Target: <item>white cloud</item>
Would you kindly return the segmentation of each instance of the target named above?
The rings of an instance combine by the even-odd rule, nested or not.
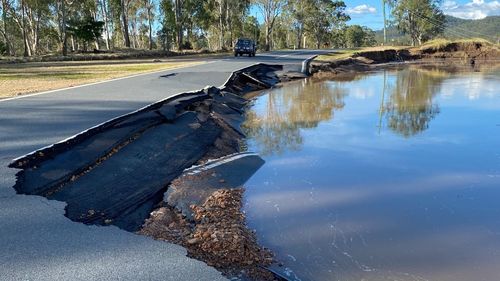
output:
[[[493,15],[500,15],[500,2],[497,0],[486,2],[488,1],[482,0],[473,0],[470,2],[463,4],[458,4],[456,1],[448,0],[443,3],[442,8],[444,13],[448,15],[454,16],[459,18],[470,19],[481,19]]]
[[[370,14],[375,14],[376,12],[376,8],[373,7],[366,4],[362,4],[362,5],[355,6],[354,8],[347,8],[346,11],[349,14],[353,15]]]

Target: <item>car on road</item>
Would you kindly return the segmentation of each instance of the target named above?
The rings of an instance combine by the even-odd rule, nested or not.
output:
[[[239,55],[248,54],[249,56],[250,57],[255,56],[256,52],[256,46],[255,41],[245,38],[241,38],[237,40],[237,41],[234,48],[234,56],[236,57]]]

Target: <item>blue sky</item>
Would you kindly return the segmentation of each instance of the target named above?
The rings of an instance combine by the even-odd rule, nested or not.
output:
[[[457,17],[467,19],[479,19],[493,15],[500,15],[500,0],[442,0],[441,8],[445,14],[451,15]],[[382,0],[344,0],[347,7],[347,13],[352,17],[348,24],[357,24],[369,27],[376,30],[383,28]],[[251,15],[256,15],[261,22],[262,16],[258,13],[258,9],[251,7]],[[387,15],[390,16],[390,12],[387,7]]]

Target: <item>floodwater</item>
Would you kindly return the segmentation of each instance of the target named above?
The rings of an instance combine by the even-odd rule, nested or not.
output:
[[[282,266],[277,265],[272,268],[293,280],[384,280],[489,281],[500,280],[500,68],[479,71],[469,68],[457,69],[415,65],[334,80],[319,81],[309,80],[288,84],[258,98],[247,116],[248,150],[260,153],[267,163],[246,183],[245,206],[249,228],[255,229],[260,243],[274,251]]]

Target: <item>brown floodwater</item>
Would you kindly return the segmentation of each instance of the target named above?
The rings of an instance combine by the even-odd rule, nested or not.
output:
[[[249,227],[255,229],[260,243],[272,250],[283,264],[272,268],[294,280],[384,280],[489,281],[500,280],[500,69],[449,68],[411,65],[394,69],[356,75],[336,80],[307,80],[288,84],[259,97],[247,115],[248,149],[261,155],[267,162],[246,184],[245,207]]]

